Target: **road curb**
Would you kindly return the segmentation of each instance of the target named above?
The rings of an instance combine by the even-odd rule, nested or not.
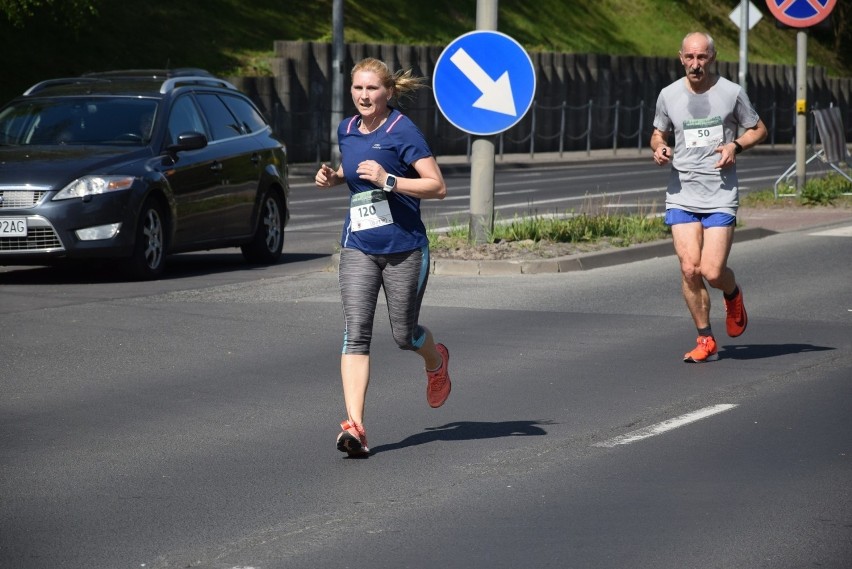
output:
[[[467,260],[433,257],[430,268],[430,274],[445,276],[501,276],[563,273],[601,268],[674,255],[674,251],[670,238],[647,243],[595,252],[577,254],[546,259],[508,260]],[[770,236],[778,232],[759,227],[737,229],[734,244]],[[339,263],[339,254],[333,254],[328,270],[337,271]]]

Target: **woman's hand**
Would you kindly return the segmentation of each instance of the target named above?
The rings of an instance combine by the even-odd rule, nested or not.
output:
[[[356,173],[358,174],[361,179],[369,181],[379,187],[383,187],[387,177],[387,173],[379,163],[373,160],[366,160],[359,163]]]
[[[316,186],[322,188],[329,188],[342,182],[343,178],[342,168],[335,170],[326,164],[323,163],[317,173],[315,179]]]

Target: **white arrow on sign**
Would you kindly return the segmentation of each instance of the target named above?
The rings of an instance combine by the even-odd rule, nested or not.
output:
[[[512,116],[517,116],[516,108],[514,103],[508,71],[504,72],[495,82],[461,47],[449,58],[483,95],[474,102],[473,106],[479,108]]]

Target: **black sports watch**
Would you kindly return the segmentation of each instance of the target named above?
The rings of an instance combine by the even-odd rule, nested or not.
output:
[[[397,180],[396,176],[388,173],[383,189],[386,192],[392,192],[395,188]]]
[[[738,140],[733,140],[733,144],[735,145],[735,154],[739,154],[740,153],[744,150],[741,144],[736,141]]]

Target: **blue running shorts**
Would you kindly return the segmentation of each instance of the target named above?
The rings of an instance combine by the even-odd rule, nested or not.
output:
[[[686,223],[701,222],[704,228],[732,226],[736,224],[736,216],[726,213],[719,212],[703,213],[697,213],[679,209],[666,209],[665,222],[668,226]]]

